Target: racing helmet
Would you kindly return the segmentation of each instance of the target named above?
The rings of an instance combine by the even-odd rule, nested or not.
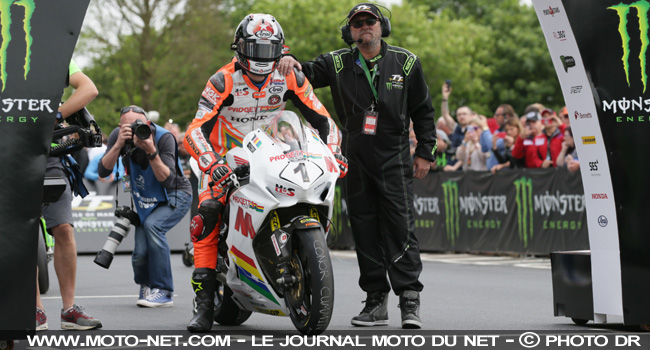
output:
[[[248,14],[240,23],[236,30],[233,43],[231,48],[236,51],[236,56],[238,61],[242,68],[254,74],[263,75],[270,74],[275,68],[280,59],[284,45],[284,34],[280,25],[273,16],[266,14]]]

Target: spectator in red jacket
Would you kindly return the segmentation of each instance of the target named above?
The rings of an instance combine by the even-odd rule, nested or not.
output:
[[[542,168],[555,167],[557,158],[562,148],[562,144],[564,140],[564,130],[565,126],[559,122],[557,116],[553,116],[542,118],[538,112],[529,112],[526,116],[526,127],[524,130],[524,137],[519,137],[512,152],[515,158],[524,158],[526,167],[531,168]]]

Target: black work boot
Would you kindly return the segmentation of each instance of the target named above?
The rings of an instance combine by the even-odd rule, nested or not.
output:
[[[387,309],[388,293],[378,292],[372,292],[367,294],[367,298],[365,302],[365,307],[358,316],[354,316],[351,321],[351,324],[357,326],[377,326],[388,325],[388,313]]]
[[[191,283],[196,296],[195,295],[196,312],[194,316],[187,327],[187,330],[191,332],[208,332],[211,330],[214,320],[214,301],[217,284],[216,275],[216,271],[208,268],[198,268],[194,270]]]
[[[420,303],[419,292],[410,290],[406,290],[401,293],[399,298],[400,302],[399,306],[401,311],[402,324],[402,328],[407,329],[419,329],[423,326],[419,316],[419,311]]]

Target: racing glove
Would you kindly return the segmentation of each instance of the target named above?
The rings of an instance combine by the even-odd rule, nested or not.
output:
[[[348,161],[342,154],[338,153],[334,153],[334,156],[339,166],[340,174],[339,178],[343,178],[347,175],[348,169]]]
[[[225,185],[229,179],[231,174],[233,173],[231,168],[227,165],[222,163],[217,163],[212,169],[212,179],[216,186],[220,187]]]

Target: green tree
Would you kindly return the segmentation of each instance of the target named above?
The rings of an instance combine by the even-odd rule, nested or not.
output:
[[[228,19],[228,14],[224,13],[220,2],[212,0],[104,0],[93,3],[89,15],[100,19],[96,26],[85,28],[81,41],[81,47],[92,59],[89,67],[83,71],[93,79],[101,93],[89,108],[104,131],[109,132],[117,124],[120,106],[136,104],[148,110],[160,111],[161,122],[171,118],[183,126],[193,118],[201,92],[210,76],[233,56],[228,47],[235,27]]]

